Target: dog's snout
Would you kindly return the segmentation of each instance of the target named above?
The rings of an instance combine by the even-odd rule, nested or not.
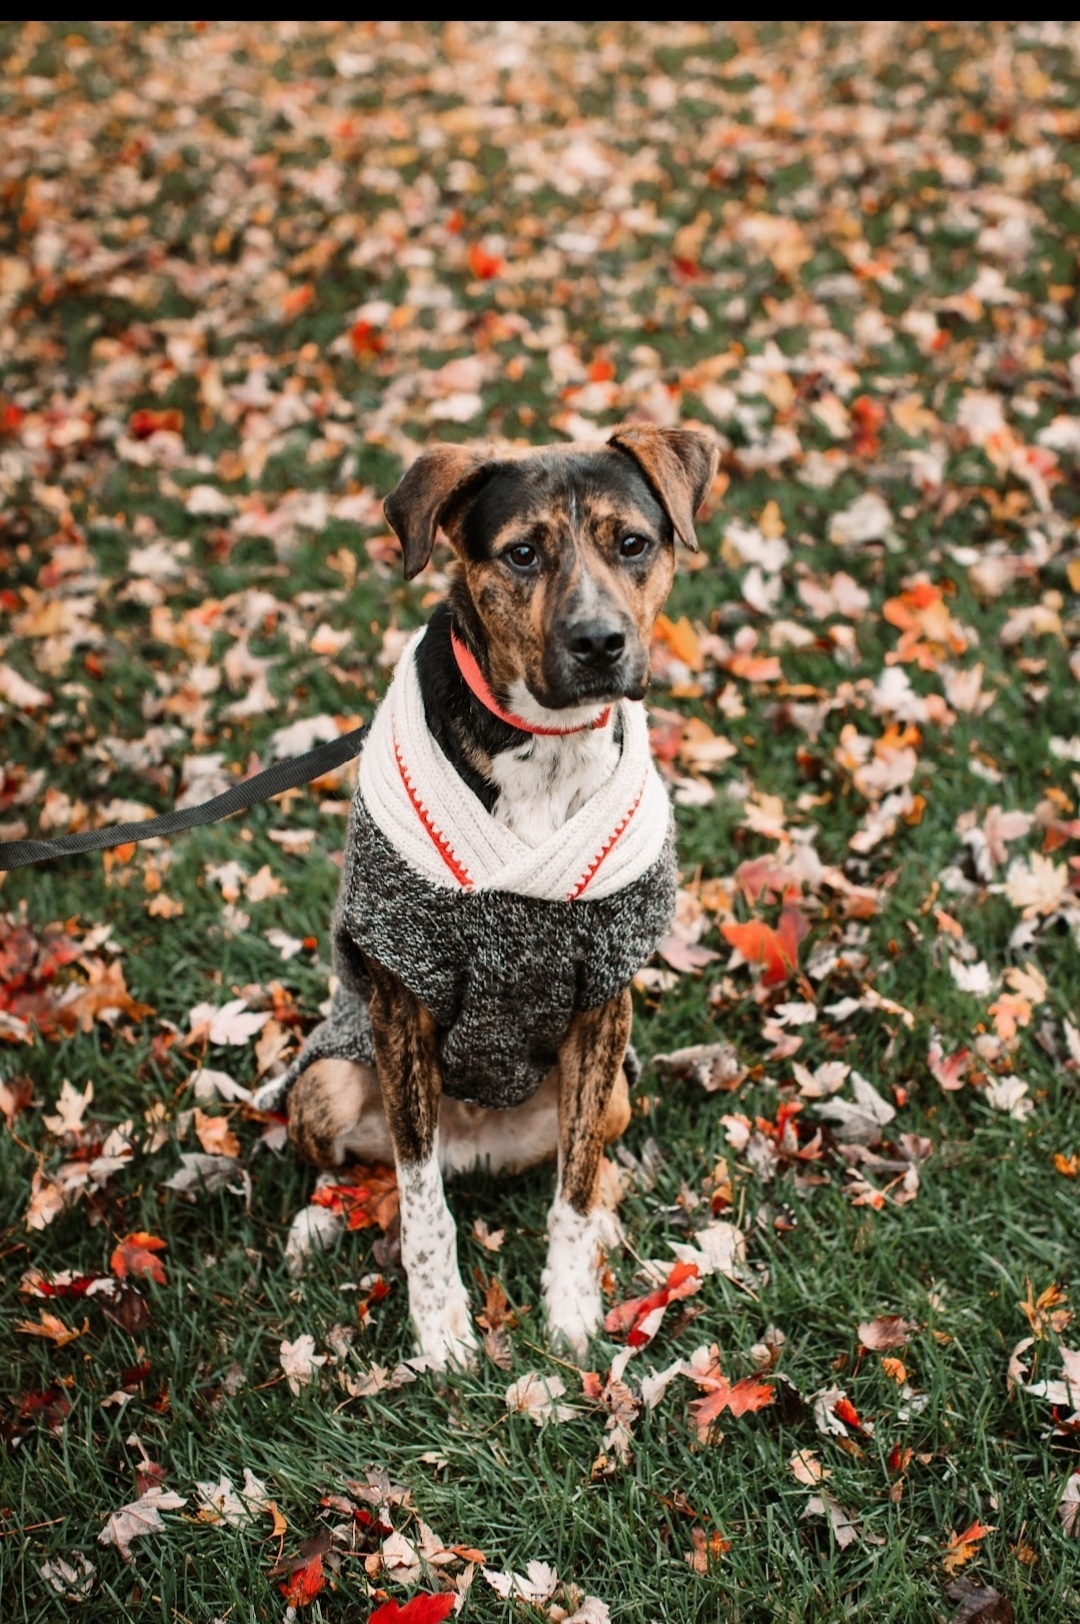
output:
[[[566,632],[566,646],[575,659],[584,664],[595,666],[613,665],[622,655],[626,646],[626,633],[622,627],[611,621],[595,619],[571,623]]]

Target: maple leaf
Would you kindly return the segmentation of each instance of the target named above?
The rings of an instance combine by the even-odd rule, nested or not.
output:
[[[354,1182],[322,1186],[313,1193],[311,1203],[345,1218],[348,1230],[356,1230],[376,1226],[385,1232],[397,1216],[399,1209],[399,1197],[395,1168],[384,1163],[369,1167],[355,1166],[349,1171]]]
[[[89,961],[89,981],[85,987],[74,986],[67,988],[55,1006],[56,1017],[64,1032],[73,1033],[77,1028],[86,1033],[92,1032],[95,1020],[111,1023],[122,1014],[135,1021],[140,1021],[156,1013],[152,1007],[138,1002],[127,992],[122,967],[117,959],[108,965],[96,958]]]
[[[861,1322],[858,1327],[858,1333],[861,1345],[868,1350],[884,1352],[905,1344],[913,1332],[918,1329],[916,1322],[909,1321],[897,1315],[883,1315],[870,1322]]]
[[[148,1276],[161,1285],[165,1285],[166,1277],[163,1262],[155,1254],[166,1249],[167,1242],[146,1232],[134,1232],[117,1244],[110,1258],[110,1268],[115,1276],[122,1280],[132,1276],[137,1278]]]
[[[316,1554],[311,1560],[295,1568],[286,1580],[277,1586],[289,1606],[298,1608],[310,1605],[326,1585],[327,1579],[323,1569],[322,1554]]]
[[[137,1500],[129,1503],[110,1515],[97,1537],[101,1544],[114,1544],[125,1561],[131,1559],[131,1543],[135,1538],[144,1537],[162,1530],[165,1526],[160,1515],[161,1510],[182,1508],[186,1503],[185,1497],[155,1484],[143,1493]]]
[[[89,1319],[85,1320],[81,1329],[74,1329],[65,1325],[58,1317],[42,1310],[39,1322],[24,1320],[16,1323],[14,1329],[19,1333],[41,1337],[52,1341],[58,1347],[64,1346],[86,1333],[89,1329]]]
[[[240,1154],[240,1144],[236,1134],[232,1131],[227,1117],[209,1115],[196,1108],[194,1114],[195,1131],[203,1150],[208,1154],[224,1156],[230,1158],[238,1158]]]
[[[975,1555],[979,1544],[987,1534],[995,1530],[992,1525],[983,1525],[975,1520],[961,1533],[951,1532],[942,1561],[945,1571],[951,1574],[967,1563]]]
[[[457,1599],[457,1591],[415,1595],[403,1606],[392,1598],[371,1613],[367,1624],[439,1624],[449,1616]]]
[[[708,1364],[691,1363],[684,1365],[684,1373],[688,1375],[700,1386],[706,1389],[706,1396],[692,1403],[690,1411],[697,1428],[699,1441],[706,1442],[716,1420],[725,1410],[736,1416],[757,1411],[773,1403],[776,1395],[775,1387],[750,1376],[731,1384],[720,1369],[717,1349],[712,1347]]]
[[[506,1389],[505,1400],[508,1409],[525,1413],[539,1427],[549,1420],[559,1423],[572,1419],[577,1413],[573,1406],[562,1404],[557,1401],[566,1393],[566,1386],[560,1377],[545,1377],[535,1372],[530,1372],[513,1383]]]
[[[299,1394],[301,1387],[309,1385],[318,1367],[327,1363],[328,1356],[315,1354],[315,1339],[309,1334],[303,1334],[293,1342],[283,1341],[280,1345],[280,1365],[288,1379],[288,1384],[294,1395]]]
[[[725,923],[720,926],[721,935],[749,962],[764,966],[763,982],[767,987],[785,982],[798,967],[798,947],[809,931],[809,923],[799,908],[789,903],[782,909],[779,926],[775,928],[760,920],[753,920],[744,924]]]
[[[694,1294],[700,1289],[701,1279],[697,1264],[679,1261],[672,1267],[664,1284],[651,1292],[617,1305],[609,1311],[605,1319],[605,1329],[612,1333],[626,1331],[628,1345],[632,1347],[644,1347],[657,1333],[664,1314],[670,1303]]]

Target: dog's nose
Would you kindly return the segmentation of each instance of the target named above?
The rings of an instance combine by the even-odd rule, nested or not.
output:
[[[596,666],[613,665],[623,654],[626,643],[625,631],[614,623],[601,620],[573,622],[566,630],[566,646],[575,659],[584,664]]]

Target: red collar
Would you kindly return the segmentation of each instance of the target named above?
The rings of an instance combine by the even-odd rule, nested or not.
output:
[[[459,671],[469,688],[482,705],[501,720],[517,730],[532,734],[548,736],[561,736],[606,726],[611,716],[611,706],[606,706],[592,722],[564,728],[540,726],[504,709],[498,702],[483,674],[476,658],[452,628],[451,633],[452,648]]]

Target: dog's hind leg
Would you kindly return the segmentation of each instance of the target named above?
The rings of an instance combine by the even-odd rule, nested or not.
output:
[[[438,1125],[441,1084],[434,1017],[389,970],[369,960],[372,984],[371,1017],[379,1081],[396,1164],[400,1199],[402,1259],[408,1276],[409,1307],[421,1354],[440,1370],[449,1362],[466,1363],[477,1346],[468,1300],[458,1266],[456,1229],[445,1198],[439,1162]]]
[[[624,1102],[617,1090],[630,1033],[632,1008],[629,989],[602,1007],[575,1015],[559,1053],[559,1184],[548,1218],[549,1249],[542,1282],[549,1329],[554,1339],[564,1341],[578,1357],[585,1353],[589,1338],[601,1327],[602,1307],[599,1282],[600,1214],[596,1201],[601,1151],[618,1120],[625,1126]]]
[[[292,1086],[287,1097],[289,1137],[299,1156],[323,1169],[337,1168],[349,1157],[371,1163],[392,1161],[394,1153],[375,1069],[361,1063],[342,1059],[324,1058],[309,1065]]]

